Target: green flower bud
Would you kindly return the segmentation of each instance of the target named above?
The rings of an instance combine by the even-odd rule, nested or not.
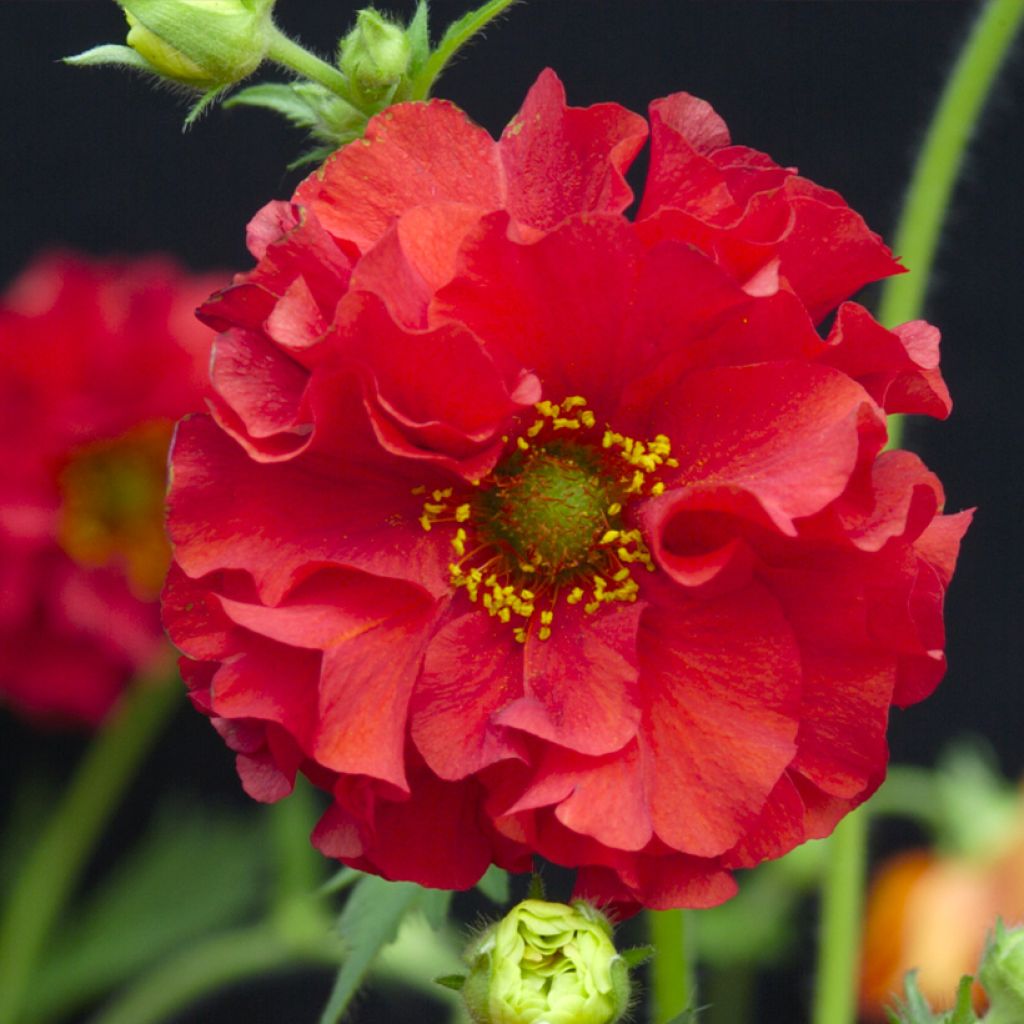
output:
[[[412,60],[412,46],[404,28],[387,20],[373,9],[365,9],[358,12],[355,28],[339,43],[339,66],[360,99],[369,103],[375,103],[389,96],[409,72]]]
[[[271,41],[273,0],[117,0],[125,12],[129,26],[127,45],[143,59],[150,70],[161,77],[204,91],[226,87],[243,79],[255,71],[265,59]]]
[[[979,979],[989,999],[990,1007],[984,1019],[991,1024],[1014,1024],[1024,1020],[1024,927],[1007,931],[1001,920],[997,921],[995,933],[990,939],[979,970]]]
[[[587,903],[577,902],[570,906],[530,898],[514,907],[501,921],[484,932],[469,948],[464,956],[472,969],[461,991],[474,1024],[614,1024],[623,1016],[629,1001],[628,967],[612,943],[612,929],[607,919]]]

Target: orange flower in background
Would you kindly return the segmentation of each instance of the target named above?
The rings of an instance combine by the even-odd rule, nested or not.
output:
[[[175,418],[200,407],[212,333],[194,318],[194,308],[220,279],[189,276],[169,260],[93,261],[66,253],[38,259],[11,287],[0,304],[0,450],[5,468],[0,484],[0,701],[37,720],[95,725],[105,716],[131,676],[150,665],[165,649],[155,601],[170,557],[162,522],[167,450]]]
[[[883,1022],[896,995],[902,992],[905,973],[916,970],[920,992],[936,1010],[950,1010],[955,1004],[957,986],[963,975],[976,974],[987,937],[1000,916],[1010,927],[1024,920],[1024,812],[1015,829],[995,851],[983,857],[943,856],[920,849],[898,855],[885,862],[873,880],[868,901],[861,976],[861,1007],[865,1020]],[[975,984],[975,1007],[980,1010],[986,1005],[983,989]]]

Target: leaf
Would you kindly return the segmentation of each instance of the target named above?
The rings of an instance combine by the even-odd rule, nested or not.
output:
[[[510,896],[510,881],[508,872],[492,864],[477,883],[476,888],[489,900],[499,906],[503,906],[509,902]]]
[[[432,901],[435,909],[440,901],[429,894],[438,892],[407,882],[390,882],[374,876],[365,876],[353,889],[339,917],[338,929],[349,951],[337,977],[327,1004],[320,1018],[320,1024],[337,1024],[362,983],[381,949],[393,940],[404,917],[417,907],[428,911]]]
[[[242,820],[184,808],[176,803],[162,808],[148,834],[111,872],[84,904],[74,909],[55,936],[47,957],[32,982],[25,1015],[26,1022],[60,1014],[110,989],[211,930],[239,921],[257,905],[266,866],[259,819]]]
[[[224,103],[225,108],[247,105],[271,110],[282,115],[295,125],[307,129],[316,127],[319,122],[317,114],[308,100],[295,91],[293,84],[267,82],[248,87],[235,95]]]
[[[972,995],[973,977],[965,976],[960,979],[955,1007],[949,1019],[948,1024],[976,1024],[978,1018],[974,1012]]]

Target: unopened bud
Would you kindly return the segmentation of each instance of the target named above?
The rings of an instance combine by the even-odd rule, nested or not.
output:
[[[412,48],[405,29],[389,21],[372,9],[365,9],[358,12],[355,28],[339,43],[339,66],[348,79],[351,86],[363,101],[373,103],[387,97],[409,72],[412,58]]]
[[[1001,921],[997,921],[995,933],[990,939],[979,970],[979,979],[989,1001],[989,1010],[984,1019],[992,1024],[1013,1024],[1024,1020],[1024,927],[1008,931]]]
[[[274,0],[116,0],[124,11],[128,22],[127,47],[103,45],[68,60],[74,64],[120,64],[134,67],[205,93],[232,85],[254,72],[266,57],[273,29],[271,16]]]
[[[610,922],[590,905],[579,901],[570,906],[530,898],[514,907],[502,920],[479,936],[464,955],[471,969],[461,991],[474,1024],[616,1024],[627,1010],[630,987],[627,964],[614,947]]]

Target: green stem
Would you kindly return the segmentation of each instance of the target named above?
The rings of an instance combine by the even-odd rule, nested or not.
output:
[[[0,1024],[15,1024],[39,954],[94,845],[147,750],[177,702],[179,688],[166,681],[141,680],[127,693],[111,721],[99,732],[85,754],[48,823],[14,879],[0,922],[0,994]]]
[[[303,77],[319,83],[332,92],[351,102],[349,85],[347,79],[338,69],[304,48],[275,27],[267,54],[271,60]]]
[[[209,939],[167,961],[148,974],[92,1018],[89,1024],[156,1024],[204,996],[240,980],[308,965],[336,966],[340,958],[340,947],[334,942],[298,945],[286,939],[272,926],[261,924],[227,932]]]
[[[666,1024],[694,1003],[696,986],[693,971],[693,960],[687,934],[689,922],[683,910],[647,911],[650,941],[655,950],[651,966],[652,1008],[652,1024]]]
[[[921,316],[941,231],[970,136],[979,119],[980,111],[1024,16],[1024,0],[989,0],[981,10],[944,90],[915,165],[894,240],[894,251],[904,260],[911,272],[885,280],[879,305],[878,320],[889,327]],[[890,447],[898,447],[902,433],[902,419],[894,416],[890,421]]]
[[[433,84],[456,53],[489,23],[518,0],[488,0],[488,2],[451,25],[412,83],[409,96],[413,100],[423,100],[429,97]]]
[[[1000,67],[1024,17],[1024,0],[988,0],[977,18],[940,99],[913,172],[895,239],[895,251],[905,260],[913,272],[886,280],[879,306],[879,321],[889,326],[921,316],[939,238],[968,141]],[[839,825],[830,843],[830,857],[822,895],[822,927],[813,1024],[851,1024],[855,1015],[855,995],[866,854],[867,810],[862,808]],[[890,418],[890,446],[899,446],[902,429],[900,417]]]
[[[846,817],[836,829],[831,839],[822,895],[818,966],[812,1020],[813,1024],[853,1024],[856,1017],[856,983],[859,972],[859,956],[867,838],[868,815],[866,809],[859,809]]]

